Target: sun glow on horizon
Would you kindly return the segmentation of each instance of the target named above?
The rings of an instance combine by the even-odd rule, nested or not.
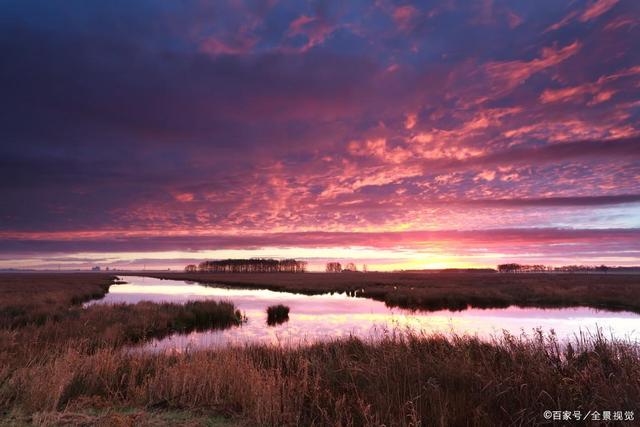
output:
[[[636,265],[637,261],[632,252],[627,256],[613,256],[586,254],[577,260],[562,253],[564,246],[560,247],[557,255],[551,256],[543,252],[538,253],[532,252],[507,253],[480,248],[465,248],[459,245],[449,248],[442,243],[435,249],[423,250],[403,247],[389,248],[381,248],[357,246],[347,247],[266,247],[254,249],[232,249],[185,251],[129,252],[84,252],[55,254],[45,257],[34,255],[17,255],[0,260],[0,269],[86,270],[94,266],[122,270],[181,270],[188,264],[217,259],[260,258],[273,258],[278,259],[293,258],[308,262],[308,272],[324,272],[326,263],[336,261],[344,265],[353,262],[361,272],[365,268],[370,271],[431,270],[454,268],[494,268],[498,264],[508,262],[517,262],[525,264],[539,264],[555,266],[574,264],[597,265],[601,264],[627,266]]]

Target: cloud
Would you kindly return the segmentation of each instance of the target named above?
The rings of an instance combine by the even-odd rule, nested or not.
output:
[[[239,246],[302,244],[299,232],[381,232],[380,239],[405,238],[398,230],[493,229],[552,228],[568,224],[584,228],[635,228],[638,220],[634,212],[640,168],[638,155],[640,74],[634,42],[640,35],[631,3],[598,1],[567,6],[544,1],[525,7],[499,2],[480,2],[477,7],[461,8],[450,2],[416,3],[201,2],[88,2],[71,5],[10,0],[0,16],[0,53],[9,60],[2,66],[0,118],[0,231],[9,249],[54,251],[90,248],[187,248],[226,243],[229,234],[249,237]],[[564,18],[556,33],[540,33]]]
[[[640,155],[637,150],[640,139],[636,137],[616,140],[609,140],[601,141],[595,140],[575,141],[537,147],[516,147],[506,150],[451,163],[446,166],[452,168],[456,166],[486,166],[502,164],[525,164],[536,165],[562,162],[567,160],[616,158],[639,159]]]
[[[246,54],[250,52],[255,45],[257,40],[253,38],[247,38],[237,39],[230,42],[225,41],[213,36],[211,36],[202,41],[200,45],[200,50],[205,53],[213,55],[222,55],[220,54],[233,55]]]
[[[175,199],[181,202],[189,202],[193,201],[195,196],[194,195],[193,193],[177,193],[179,194],[174,194]]]
[[[555,89],[545,89],[540,97],[540,102],[545,103],[575,101],[583,101],[585,97],[590,96],[591,98],[587,105],[595,105],[610,100],[619,90],[620,85],[618,80],[625,79],[630,77],[635,78],[640,74],[640,67],[630,67],[613,73],[609,75],[601,76],[597,81],[580,85]]]
[[[400,30],[406,31],[411,29],[413,20],[414,20],[418,13],[417,9],[411,5],[403,5],[395,8],[392,13],[393,18],[397,25]]]
[[[561,48],[551,47],[542,48],[540,57],[534,59],[530,61],[517,60],[513,61],[491,62],[485,65],[484,69],[490,79],[493,89],[499,92],[503,92],[508,91],[524,83],[533,75],[548,68],[559,64],[577,53],[581,47],[581,43],[576,41]]]
[[[136,252],[193,251],[214,249],[244,249],[248,250],[269,247],[303,247],[307,248],[340,247],[366,247],[382,249],[395,248],[416,249],[432,247],[447,242],[451,244],[475,248],[484,247],[501,248],[516,244],[532,247],[538,245],[569,244],[604,244],[614,242],[628,250],[640,250],[640,229],[573,229],[542,228],[538,229],[502,229],[457,231],[449,230],[427,231],[422,230],[385,232],[321,232],[273,233],[254,235],[229,235],[169,237],[157,237],[134,240],[108,239],[39,240],[10,240],[4,239],[0,241],[0,252],[18,254],[35,254],[50,251],[105,253],[112,252]]]
[[[555,207],[562,206],[598,206],[636,203],[640,203],[640,194],[622,194],[624,195],[598,196],[585,196],[563,197],[531,198],[492,199],[484,200],[477,200],[459,201],[463,204],[486,206],[519,207],[532,206],[538,207],[543,206]]]
[[[417,115],[414,113],[411,113],[407,114],[404,126],[405,126],[405,129],[410,130],[414,128],[417,123]]]
[[[496,171],[486,170],[478,174],[474,180],[494,181],[492,180],[494,180],[496,176]]]
[[[319,17],[312,17],[304,15],[301,15],[290,23],[287,35],[288,38],[294,38],[297,36],[302,36],[307,40],[300,46],[295,48],[287,47],[283,49],[286,52],[304,52],[322,43],[338,28],[331,24],[324,19]]]
[[[594,0],[581,12],[577,10],[572,11],[561,20],[548,27],[544,32],[555,31],[567,25],[576,19],[581,22],[587,22],[595,19],[606,13],[616,5],[619,0]]]
[[[583,22],[589,21],[594,19],[602,15],[607,12],[618,3],[619,0],[596,0],[580,15],[579,20]]]

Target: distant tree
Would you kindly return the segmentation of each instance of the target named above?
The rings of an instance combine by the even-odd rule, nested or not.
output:
[[[345,267],[343,271],[350,272],[357,272],[357,267],[354,262],[349,262]]]
[[[605,265],[603,265],[596,267],[596,270],[599,271],[603,272],[607,272],[610,268]]]
[[[598,269],[598,267],[583,265],[568,265],[564,266],[554,268],[555,271],[566,272],[590,272],[594,271]]]
[[[244,273],[291,272],[296,273],[305,272],[307,267],[307,261],[298,261],[294,259],[287,259],[281,260],[258,258],[250,259],[232,259],[212,261],[204,261],[198,265],[197,270],[201,272],[205,272]]]
[[[363,264],[362,269],[362,271],[366,273],[368,271],[368,267],[367,264]]]
[[[507,264],[501,264],[497,266],[498,271],[502,273],[514,273],[522,271],[522,267],[520,264],[514,263],[511,263]]]
[[[543,265],[536,264],[532,265],[520,265],[520,271],[530,273],[542,272],[546,271],[546,267]]]
[[[184,270],[188,273],[196,272],[198,271],[198,267],[194,264],[190,264],[186,266]]]
[[[342,267],[340,263],[338,262],[328,262],[326,265],[326,272],[331,273],[340,272],[342,271]]]

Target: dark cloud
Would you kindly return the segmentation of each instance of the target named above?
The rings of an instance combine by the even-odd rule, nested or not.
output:
[[[595,206],[612,205],[636,203],[640,202],[640,194],[626,194],[624,195],[598,196],[566,197],[531,198],[493,199],[481,199],[464,201],[464,200],[458,201],[463,204],[482,206],[502,206],[507,207],[546,206],[550,207],[563,206]]]
[[[448,242],[463,246],[470,245],[485,247],[493,246],[502,248],[517,244],[528,247],[552,244],[572,244],[581,243],[585,245],[607,244],[611,245],[624,244],[626,249],[640,250],[640,229],[605,229],[581,230],[550,228],[536,229],[504,229],[453,231],[449,230],[392,232],[320,232],[278,233],[238,235],[183,236],[167,237],[156,236],[132,239],[100,238],[82,238],[58,240],[40,239],[5,239],[0,242],[0,251],[9,253],[70,252],[144,252],[180,250],[186,253],[210,249],[222,250],[227,249],[255,249],[267,247],[292,247],[317,248],[355,246],[378,248],[408,248],[413,249],[426,248],[442,242]],[[46,260],[59,260],[59,256]]]

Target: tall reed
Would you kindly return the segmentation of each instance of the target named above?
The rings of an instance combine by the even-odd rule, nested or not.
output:
[[[607,339],[601,334],[580,337],[565,347],[552,336],[517,337],[506,335],[489,342],[466,336],[426,336],[410,332],[392,332],[380,341],[370,342],[349,338],[297,348],[257,345],[173,354],[134,354],[106,347],[92,353],[70,347],[53,354],[44,354],[21,361],[12,360],[1,372],[0,401],[1,407],[32,413],[58,411],[70,407],[135,407],[148,409],[206,409],[231,416],[250,425],[376,425],[399,426],[435,425],[439,426],[462,425],[492,426],[501,425],[535,425],[542,422],[543,410],[636,410],[640,397],[640,350],[634,343]]]

